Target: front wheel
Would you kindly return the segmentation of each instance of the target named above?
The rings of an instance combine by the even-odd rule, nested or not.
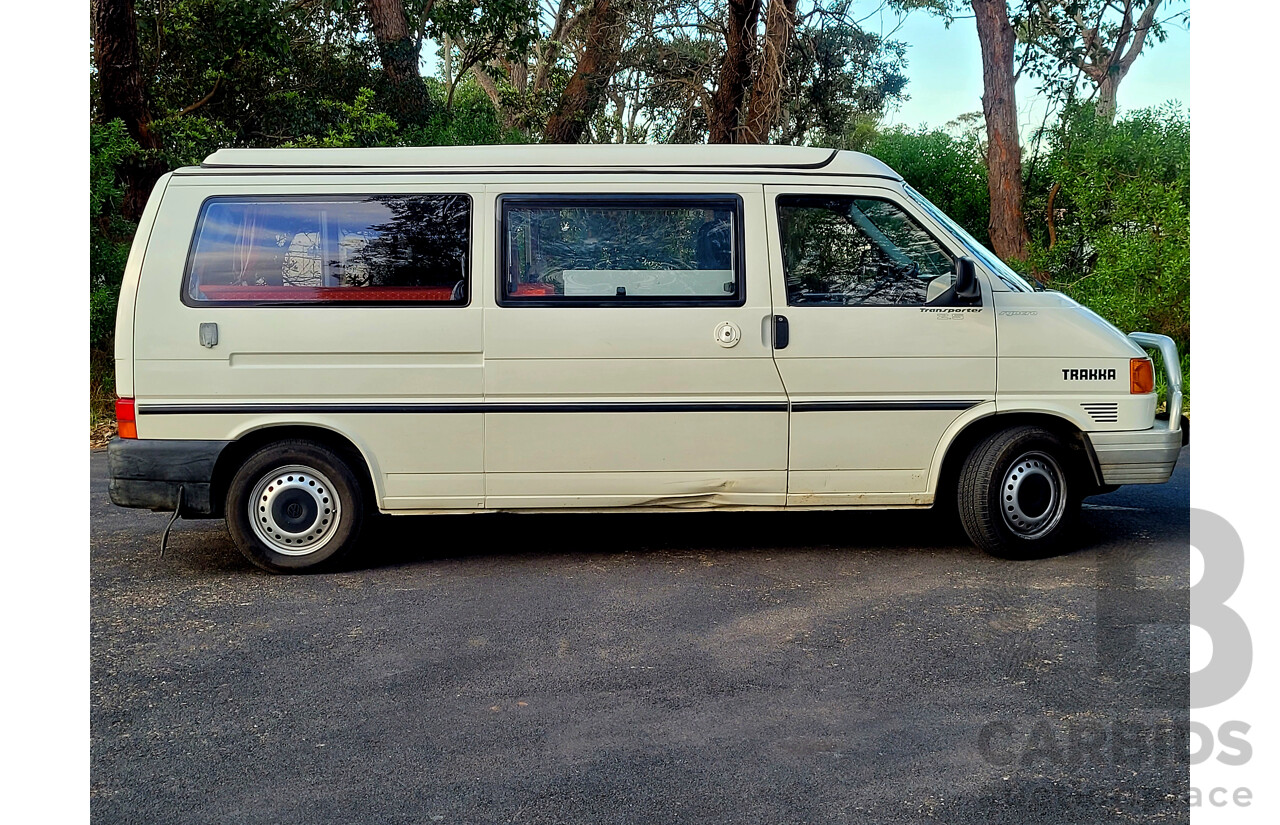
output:
[[[266,446],[249,457],[232,479],[227,493],[226,520],[236,545],[249,561],[271,572],[301,572],[337,558],[357,542],[362,525],[364,505],[360,482],[342,458],[324,446],[305,440],[287,440]]]
[[[965,531],[974,544],[991,554],[1006,558],[1032,558],[1045,556],[1061,549],[1071,534],[1082,495],[1068,472],[1067,449],[1053,433],[1035,426],[1021,426],[995,433],[976,446],[966,459],[961,471],[957,492],[957,507]]]

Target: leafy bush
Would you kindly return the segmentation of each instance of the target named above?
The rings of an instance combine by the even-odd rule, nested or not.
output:
[[[981,242],[988,243],[990,207],[985,159],[981,145],[973,137],[957,137],[941,130],[910,130],[899,127],[878,134],[868,141],[864,150],[893,168],[914,188],[935,204]]]
[[[341,148],[398,145],[398,126],[395,120],[387,114],[374,108],[374,90],[362,87],[351,104],[335,101],[324,101],[322,106],[331,113],[331,124],[325,133],[319,136],[307,135],[283,144],[287,147],[334,147]]]
[[[131,241],[136,225],[120,217],[119,208],[124,192],[119,173],[123,165],[137,160],[141,153],[140,147],[127,133],[122,122],[117,120],[105,125],[90,124],[90,349],[106,352],[111,349],[118,295]]]
[[[218,149],[233,145],[236,133],[225,124],[217,120],[196,114],[164,116],[151,122],[150,129],[160,140],[164,148],[160,154],[164,165],[168,169],[199,164],[210,154]]]
[[[420,146],[470,145],[486,145],[527,142],[528,137],[514,129],[504,129],[497,111],[488,96],[472,77],[468,76],[459,81],[455,89],[451,108],[445,109],[444,102],[447,96],[447,90],[444,83],[434,79],[426,81],[430,97],[439,101],[427,123],[421,127],[408,129],[403,134],[405,145]]]
[[[1185,354],[1190,345],[1190,118],[1176,105],[1134,112],[1113,124],[1095,116],[1090,106],[1067,113],[1062,125],[1051,134],[1046,184],[1028,195],[1027,213],[1032,234],[1030,265],[1053,288],[1059,289],[1094,309],[1123,330],[1140,330],[1170,335]]]
[[[487,145],[521,140],[521,135],[513,130],[505,134],[491,101],[475,81],[469,78],[460,83],[455,91],[452,109],[444,106],[446,92],[444,84],[430,80],[426,84],[428,95],[434,104],[423,124],[403,128],[389,115],[378,109],[374,90],[362,87],[352,104],[335,101],[323,101],[320,107],[327,126],[322,134],[301,136],[282,145],[290,147],[341,147]]]

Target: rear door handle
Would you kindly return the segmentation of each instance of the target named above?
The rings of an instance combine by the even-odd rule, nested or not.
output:
[[[773,331],[773,349],[778,350],[783,349],[787,347],[789,343],[789,321],[784,315],[774,315],[772,327]]]

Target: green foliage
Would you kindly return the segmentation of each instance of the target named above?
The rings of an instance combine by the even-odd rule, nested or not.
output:
[[[142,154],[140,147],[127,133],[122,123],[118,119],[106,125],[90,124],[90,342],[92,349],[104,351],[111,348],[119,290],[135,225],[119,216],[119,208],[124,192],[119,170],[126,164],[136,161]]]
[[[113,353],[91,348],[89,356],[90,396],[90,426],[95,427],[114,421],[115,383]]]
[[[237,144],[236,133],[231,126],[210,116],[190,114],[186,115],[173,115],[153,120],[150,127],[152,132],[158,136],[164,148],[161,153],[166,167],[173,168],[198,164],[207,156],[218,149]]]
[[[797,47],[788,50],[787,97],[782,107],[785,121],[778,136],[784,143],[812,142],[828,145],[852,129],[858,121],[880,117],[887,105],[906,99],[906,45],[865,30],[852,21],[836,19],[800,27],[796,31]]]
[[[946,131],[925,129],[913,130],[900,127],[878,133],[866,142],[863,150],[881,160],[903,176],[907,182],[984,244],[988,243],[990,206],[985,159],[982,147],[972,135],[956,137]]]
[[[1190,340],[1190,118],[1177,106],[1137,111],[1112,124],[1085,105],[1068,112],[1061,126],[1048,136],[1050,142],[1045,183],[1028,195],[1027,213],[1032,228],[1031,267],[1050,284],[1089,306],[1123,330],[1141,330],[1169,335],[1187,353]],[[1053,239],[1049,231],[1049,192],[1057,185],[1052,209]]]
[[[620,73],[611,90],[608,117],[601,117],[591,130],[595,141],[699,143],[708,140],[708,109],[716,92],[726,48],[723,26],[729,9],[723,0],[704,4],[635,4],[634,24],[625,41]],[[906,99],[906,45],[864,28],[850,0],[802,4],[784,59],[783,73],[785,80],[778,103],[778,121],[770,133],[769,143],[831,145],[859,124],[876,120],[891,105]],[[761,10],[758,41],[762,41],[767,10]]]
[[[362,87],[357,94],[354,102],[349,104],[338,101],[324,101],[322,105],[331,110],[331,124],[323,134],[318,136],[308,135],[284,143],[284,147],[318,147],[341,148],[397,145],[398,124],[388,114],[374,110],[374,93],[372,89]]]
[[[440,42],[448,35],[457,46],[461,68],[471,64],[484,64],[497,60],[521,60],[527,55],[537,36],[536,30],[528,24],[538,16],[537,3],[529,0],[435,0],[424,32]]]
[[[497,111],[488,97],[473,78],[469,76],[456,84],[452,106],[447,111],[442,104],[424,126],[404,130],[402,137],[405,145],[418,146],[457,145],[484,145],[528,142],[528,136],[512,128],[504,128]],[[427,83],[428,94],[434,99],[444,100],[448,93],[444,83],[431,78]]]
[[[342,113],[334,110],[334,102],[353,104],[360,89],[376,87],[380,77],[373,42],[361,34],[361,16],[355,4],[329,2],[287,3],[263,0],[137,0],[139,46],[149,109],[163,135],[169,166],[198,162],[214,146],[274,146],[305,136],[324,137]]]
[[[1012,4],[1011,17],[1021,48],[1016,60],[1023,75],[1037,82],[1037,91],[1055,101],[1068,102],[1094,97],[1101,77],[1120,71],[1120,63],[1137,33],[1142,32],[1144,50],[1166,41],[1169,35],[1168,24],[1185,27],[1189,24],[1188,0],[1130,0],[1123,4],[1105,0],[1035,0],[1022,4]],[[1143,15],[1151,5],[1165,3],[1150,21],[1149,29],[1141,24]]]

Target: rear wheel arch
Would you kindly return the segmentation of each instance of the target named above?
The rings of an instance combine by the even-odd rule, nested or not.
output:
[[[336,430],[316,425],[269,425],[248,431],[226,446],[217,459],[211,479],[211,499],[216,510],[213,517],[225,517],[225,513],[221,511],[232,478],[248,458],[267,445],[284,440],[301,440],[310,441],[331,449],[345,460],[360,482],[366,501],[375,508],[379,500],[370,461],[363,450],[344,434]]]

